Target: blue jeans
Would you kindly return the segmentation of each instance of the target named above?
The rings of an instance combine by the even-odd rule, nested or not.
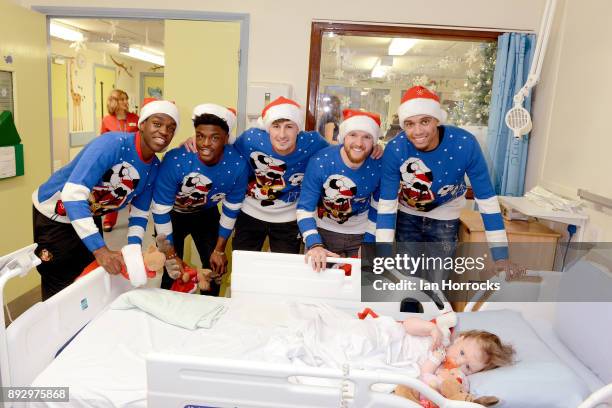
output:
[[[442,258],[453,257],[457,246],[458,237],[459,219],[449,220],[439,220],[426,217],[408,214],[398,211],[396,227],[396,242],[425,243],[421,245],[411,245],[406,249],[412,249],[418,251],[410,256],[417,256],[424,255],[430,257],[438,257]],[[450,271],[440,270],[428,270],[416,275],[433,282],[447,279]]]

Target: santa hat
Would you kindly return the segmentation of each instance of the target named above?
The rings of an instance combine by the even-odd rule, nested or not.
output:
[[[258,121],[258,127],[267,131],[268,131],[273,122],[280,119],[286,119],[295,122],[300,130],[303,130],[304,126],[304,114],[299,104],[292,100],[284,97],[280,97],[269,103],[265,108],[264,108]]]
[[[179,125],[179,113],[178,109],[174,103],[169,101],[161,100],[152,100],[142,106],[140,113],[138,124],[139,125],[152,115],[157,114],[165,114],[169,116],[174,120],[176,124],[177,129]]]
[[[346,135],[351,132],[357,130],[363,131],[373,136],[374,142],[375,144],[378,140],[381,132],[380,126],[381,122],[379,114],[356,110],[346,109],[343,112],[343,122],[340,124],[339,129],[338,142],[342,144]]]
[[[229,129],[228,134],[228,143],[233,144],[236,138],[232,133],[232,129],[233,129],[236,123],[236,110],[232,108],[225,107],[220,105],[209,103],[201,104],[196,106],[193,111],[192,120],[195,120],[197,116],[205,114],[210,114],[218,117],[226,122]]]
[[[404,126],[404,122],[407,118],[418,115],[427,115],[435,118],[441,123],[445,122],[447,115],[445,111],[441,109],[439,97],[428,89],[422,86],[414,86],[406,91],[402,98],[401,103],[398,109],[399,123],[403,130]]]

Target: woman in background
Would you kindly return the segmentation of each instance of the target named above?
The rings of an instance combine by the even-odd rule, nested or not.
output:
[[[107,100],[107,108],[108,114],[102,120],[100,135],[109,132],[121,132],[132,133],[138,131],[138,124],[139,118],[136,114],[129,112],[129,99],[128,95],[125,91],[118,89],[114,89],[110,94]],[[118,217],[118,212],[112,212],[104,216],[103,230],[110,233],[115,225]]]

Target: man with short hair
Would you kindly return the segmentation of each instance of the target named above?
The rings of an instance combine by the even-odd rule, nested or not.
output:
[[[138,124],[140,130],[135,133],[111,132],[90,142],[69,164],[57,171],[33,193],[33,216],[34,240],[38,245],[36,252],[42,262],[37,268],[41,276],[42,299],[46,299],[68,286],[94,259],[111,274],[119,274],[124,263],[121,251],[111,251],[106,245],[101,232],[101,215],[117,211],[131,203],[128,233],[128,243],[141,244],[147,223],[154,182],[158,171],[159,161],[155,155],[165,149],[171,141],[179,122],[179,111],[173,103],[166,101],[153,101],[142,107]]]
[[[165,156],[161,165],[154,192],[152,212],[157,233],[165,235],[179,257],[183,258],[185,237],[191,235],[199,254],[203,267],[212,269],[214,275],[218,277],[226,273],[227,259],[225,253],[226,243],[233,230],[237,214],[240,212],[248,179],[248,163],[232,145],[235,138],[230,135],[236,121],[235,110],[211,103],[195,106],[192,117],[195,130],[196,153],[191,153],[183,146],[170,150]],[[172,270],[166,270],[162,278],[161,288],[169,289],[178,275],[179,268]],[[204,294],[216,296],[219,294],[220,285],[212,280],[211,289]],[[218,208],[218,202],[223,202],[221,215]]]
[[[237,139],[235,146],[249,162],[251,170],[247,193],[241,212],[238,217],[232,245],[234,250],[243,250],[260,251],[267,236],[271,251],[298,254],[301,246],[296,218],[296,206],[305,169],[311,156],[328,145],[318,132],[303,132],[304,115],[299,104],[292,100],[280,96],[264,108],[258,122],[261,127],[248,129]]]
[[[403,131],[387,144],[383,158],[383,172],[378,213],[376,236],[377,242],[390,242],[394,240],[406,242],[440,242],[448,245],[440,245],[442,253],[436,254],[442,257],[453,256],[456,246],[460,212],[465,206],[465,174],[469,177],[484,224],[486,237],[496,266],[506,268],[510,265],[508,261],[508,243],[499,204],[491,182],[485,160],[476,138],[465,130],[449,125],[443,125],[447,114],[441,109],[439,97],[425,87],[415,86],[406,91],[398,110],[398,114]]]
[[[339,127],[339,144],[323,149],[310,159],[302,184],[302,191],[297,207],[297,220],[306,248],[306,261],[311,260],[313,268],[317,271],[325,268],[327,256],[357,257],[362,242],[374,242],[376,225],[376,205],[378,198],[382,161],[369,157],[381,134],[379,115],[367,112],[345,109],[343,113],[344,120]]]

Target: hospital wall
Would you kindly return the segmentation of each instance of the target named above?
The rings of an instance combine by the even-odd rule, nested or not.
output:
[[[246,13],[250,15],[248,82],[283,82],[293,85],[295,99],[306,102],[311,24],[313,20],[327,20],[429,26],[468,27],[505,30],[537,30],[545,0],[465,0],[458,2],[443,0],[382,0],[375,2],[366,0],[340,1],[317,0],[298,2],[275,0],[248,2],[237,0],[212,0],[205,2],[197,0],[180,0],[170,3],[163,0],[93,0],[88,2],[88,7],[113,9],[119,14],[122,8],[148,9],[189,10],[216,12]],[[11,180],[0,181],[0,200],[3,211],[3,222],[16,233],[8,239],[3,237],[0,246],[2,254],[32,242],[31,229],[30,194],[50,173],[50,156],[46,62],[45,18],[41,15],[34,17],[5,0],[0,0],[2,6],[0,30],[1,48],[11,44],[20,49],[13,54],[35,57],[38,72],[23,72],[26,82],[20,86],[19,105],[28,106],[28,118],[39,116],[34,120],[22,120],[20,124],[26,146],[26,176]],[[21,0],[23,6],[83,7],[83,3],[76,0]],[[18,46],[27,39],[38,44],[35,48]],[[20,295],[24,289],[10,291],[9,299]],[[30,288],[35,284],[30,282],[25,287]]]
[[[164,0],[92,0],[87,3],[88,7],[108,8],[120,12],[120,8],[186,10],[218,12],[248,13],[250,17],[250,33],[248,80],[252,82],[281,82],[293,85],[296,99],[306,103],[311,24],[313,20],[325,20],[401,24],[472,27],[485,29],[490,28],[504,30],[537,30],[545,0],[465,0],[459,1],[437,0],[387,0],[373,1],[369,0],[339,1],[318,0],[302,1],[269,0],[259,1],[223,0],[211,0],[204,2],[197,0],[177,0],[170,3]],[[29,7],[33,5],[67,7],[82,7],[82,2],[75,0],[22,0],[23,5]]]
[[[591,0],[584,2],[573,0],[559,0],[540,82],[535,89],[533,110],[534,128],[530,142],[526,182],[526,191],[539,183],[557,193],[574,198],[579,187],[612,199],[611,164],[612,139],[610,135],[610,103],[604,98],[612,92],[612,55],[608,50],[608,44],[612,43],[612,33],[609,29],[609,17],[612,13],[612,2],[605,0]],[[585,241],[612,242],[612,211],[589,204],[586,209],[589,219],[584,236]]]
[[[0,230],[0,254],[3,255],[32,243],[32,216],[31,195],[38,185],[49,176],[51,167],[47,60],[46,29],[44,16],[22,8],[7,0],[0,0],[0,70],[14,71],[14,88],[16,125],[24,146],[25,174],[22,176],[0,180],[0,213],[2,218]],[[25,278],[13,279],[5,289],[5,300],[10,301],[39,283],[38,274],[30,274]],[[12,56],[11,64],[4,57]]]

